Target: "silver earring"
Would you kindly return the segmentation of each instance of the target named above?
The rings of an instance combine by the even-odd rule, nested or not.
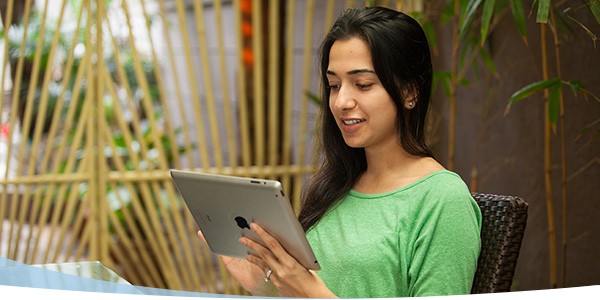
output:
[[[409,107],[413,107],[414,104],[413,101],[410,101],[408,104]]]

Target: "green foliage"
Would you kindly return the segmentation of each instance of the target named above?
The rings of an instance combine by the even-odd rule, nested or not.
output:
[[[539,23],[547,23],[550,10],[550,0],[536,0],[538,1],[538,5],[537,16],[536,21]]]
[[[520,36],[523,37],[527,36],[526,25],[526,20],[523,6],[523,2],[520,0],[510,0],[510,5],[511,11],[518,29]]]
[[[487,0],[484,5],[482,13],[481,22],[481,40],[480,45],[484,45],[486,39],[489,31],[489,27],[493,16],[496,3],[496,0]]]
[[[588,7],[598,23],[600,24],[600,0],[592,0],[588,3]]]
[[[514,103],[532,96],[537,93],[547,90],[549,91],[549,118],[552,125],[556,124],[558,119],[560,96],[562,89],[567,86],[570,87],[572,92],[576,95],[583,95],[586,97],[591,97],[600,103],[600,98],[585,88],[580,80],[565,81],[558,78],[551,78],[553,79],[538,81],[530,84],[513,93],[508,102],[505,112],[506,114]]]

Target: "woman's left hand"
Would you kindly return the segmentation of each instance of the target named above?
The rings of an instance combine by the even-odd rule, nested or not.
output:
[[[256,223],[250,225],[251,230],[257,234],[266,246],[260,244],[247,237],[241,237],[240,242],[251,250],[253,254],[249,254],[246,259],[260,268],[267,274],[268,270],[272,270],[268,278],[284,297],[321,298],[334,298],[336,297],[327,287],[314,271],[308,269],[302,265],[284,249],[276,239]]]

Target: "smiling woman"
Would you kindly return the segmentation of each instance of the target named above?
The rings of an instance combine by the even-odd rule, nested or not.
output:
[[[466,294],[470,292],[480,247],[481,212],[462,179],[456,174],[447,170],[433,158],[425,139],[424,126],[429,103],[432,75],[430,52],[427,40],[419,24],[407,15],[394,10],[374,7],[348,9],[335,23],[323,41],[321,48],[322,99],[329,99],[321,104],[320,142],[322,149],[322,166],[303,189],[301,210],[299,218],[321,267],[319,271],[307,270],[285,251],[276,239],[257,224],[250,224],[250,228],[266,243],[264,247],[248,238],[239,240],[254,253],[244,259],[222,258],[231,274],[252,294],[323,298],[328,297],[359,298]]]
[[[396,117],[396,108],[393,101],[379,80],[373,66],[370,50],[366,42],[357,37],[346,40],[342,40],[333,44],[331,49],[329,67],[327,71],[327,76],[330,95],[329,100],[329,107],[340,129],[345,142],[349,146],[354,148],[382,146],[386,143],[393,147],[402,147],[397,143],[398,129],[394,121]]]

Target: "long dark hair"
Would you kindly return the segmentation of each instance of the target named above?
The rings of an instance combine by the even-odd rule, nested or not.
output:
[[[363,148],[352,148],[346,145],[334,118],[329,109],[329,90],[326,72],[328,68],[330,49],[335,41],[359,37],[369,45],[375,71],[380,81],[395,103],[397,110],[397,122],[400,136],[399,141],[404,149],[411,155],[426,157],[433,156],[425,141],[424,129],[431,91],[432,73],[431,57],[428,42],[424,33],[417,21],[398,11],[380,7],[349,8],[340,16],[324,39],[321,46],[321,87],[322,105],[319,125],[320,135],[319,143],[323,154],[321,167],[307,183],[301,195],[302,207],[299,218],[305,231],[313,225],[338,201],[352,188],[359,177],[367,168],[365,153]],[[408,92],[415,96],[415,106],[409,110],[404,108],[404,96]]]

